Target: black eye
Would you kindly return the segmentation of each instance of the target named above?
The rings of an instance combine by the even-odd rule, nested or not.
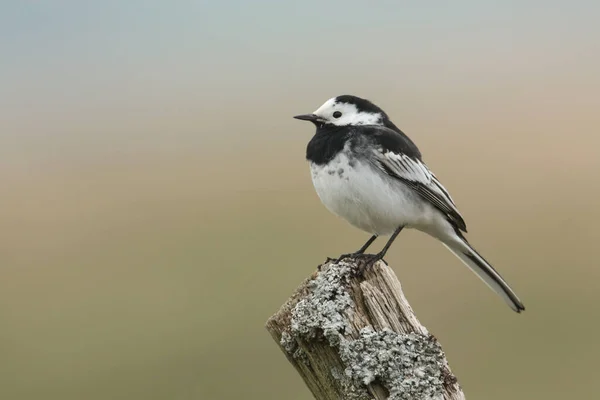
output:
[[[333,114],[333,117],[336,118],[340,118],[342,115],[343,114],[339,111],[335,111]]]

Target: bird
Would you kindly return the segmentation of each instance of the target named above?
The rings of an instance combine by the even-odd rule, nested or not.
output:
[[[412,140],[396,126],[382,109],[369,100],[352,95],[341,95],[329,99],[311,114],[294,115],[295,119],[312,122],[316,127],[316,132],[306,147],[306,158],[309,163],[313,185],[321,201],[328,210],[371,236],[358,251],[341,255],[337,261],[350,257],[366,257],[369,265],[383,258],[398,235],[405,228],[415,229],[425,233],[438,240],[468,267],[517,313],[525,310],[524,305],[500,274],[467,240],[464,235],[467,231],[466,224],[450,194],[424,162],[420,150]],[[390,236],[380,253],[372,255],[365,254],[366,250],[380,236]]]

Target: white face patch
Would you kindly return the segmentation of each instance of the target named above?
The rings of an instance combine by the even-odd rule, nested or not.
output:
[[[383,116],[379,113],[359,112],[356,105],[348,103],[336,103],[336,98],[332,98],[327,101],[313,113],[319,117],[325,122],[331,124],[339,126],[352,125],[383,125]]]

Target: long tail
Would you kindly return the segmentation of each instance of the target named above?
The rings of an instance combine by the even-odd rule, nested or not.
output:
[[[444,245],[467,266],[494,291],[501,296],[504,300],[515,312],[519,313],[525,310],[524,305],[502,277],[460,234],[460,241]]]

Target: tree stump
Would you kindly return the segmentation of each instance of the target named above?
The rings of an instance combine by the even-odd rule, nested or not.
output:
[[[455,400],[464,399],[464,395],[446,360],[445,355],[436,338],[419,322],[401,290],[401,285],[393,271],[385,262],[380,261],[360,272],[360,259],[349,258],[337,263],[331,260],[320,266],[318,271],[304,281],[288,301],[267,322],[266,327],[317,400],[417,399],[440,399]]]

